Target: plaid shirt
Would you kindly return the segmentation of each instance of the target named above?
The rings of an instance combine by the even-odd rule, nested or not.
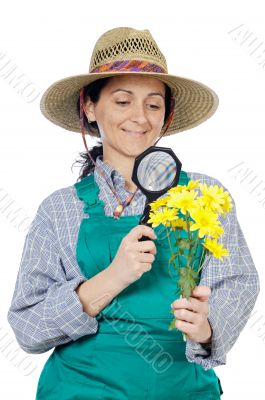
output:
[[[43,353],[61,344],[77,340],[83,336],[96,333],[100,322],[83,311],[83,307],[75,290],[80,283],[86,281],[79,268],[76,258],[76,246],[81,220],[90,216],[83,213],[84,204],[77,196],[74,185],[54,191],[43,200],[39,207],[26,236],[19,270],[10,307],[6,316],[13,330],[19,345],[27,353]],[[200,285],[210,286],[212,292],[209,301],[209,319],[213,332],[211,344],[201,344],[188,339],[186,343],[186,356],[189,361],[198,363],[206,370],[226,363],[226,355],[235,342],[246,323],[255,304],[260,288],[258,274],[236,216],[235,204],[233,209],[223,221],[224,233],[219,240],[229,251],[229,256],[220,261],[208,254],[204,262],[201,275]],[[97,156],[96,165],[102,167],[107,175],[108,181],[115,189],[121,199],[125,200],[129,193],[125,188],[125,181],[122,175],[101,159]],[[96,168],[93,176],[100,189],[99,198],[105,203],[105,215],[112,215],[117,203],[114,195]],[[143,212],[146,197],[139,189],[131,204],[125,208],[123,215],[135,215]],[[199,179],[202,183],[222,185],[219,181],[206,175],[188,172],[189,179]]]

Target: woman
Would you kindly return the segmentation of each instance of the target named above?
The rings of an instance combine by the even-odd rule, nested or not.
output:
[[[162,136],[176,133],[200,124],[213,114],[218,104],[218,97],[210,88],[198,82],[168,74],[165,58],[148,30],[141,31],[130,28],[115,28],[103,34],[95,45],[88,74],[70,77],[54,83],[44,94],[41,103],[41,111],[52,122],[66,129],[81,132],[87,152],[82,155],[84,162],[82,173],[75,185],[55,191],[41,203],[27,235],[13,298],[8,314],[8,320],[22,349],[29,353],[42,353],[56,347],[42,370],[35,399],[179,399],[219,399],[223,392],[220,381],[212,368],[226,363],[226,356],[241,332],[254,306],[259,290],[259,278],[233,208],[226,218],[222,240],[231,255],[221,263],[211,258],[204,263],[199,286],[195,288],[189,301],[174,294],[176,285],[167,272],[169,250],[166,238],[159,238],[159,231],[139,224],[146,198],[131,179],[135,157],[159,141]],[[208,184],[220,184],[216,179],[199,173],[186,173],[182,170],[179,185],[185,184],[191,179],[198,179]],[[101,139],[100,144],[89,151],[85,138],[86,133]],[[169,311],[171,302],[177,321],[178,330],[168,331],[168,325],[173,316]],[[146,241],[138,241],[143,235],[150,238]],[[182,332],[187,333],[187,342],[183,341]]]

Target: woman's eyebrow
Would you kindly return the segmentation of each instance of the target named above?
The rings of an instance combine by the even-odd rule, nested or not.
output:
[[[129,94],[133,94],[133,92],[131,91],[119,88],[114,90],[110,93],[112,94],[118,91],[123,91]],[[152,92],[150,93],[146,96],[151,96],[158,95],[162,97],[164,100],[164,96],[159,92]]]

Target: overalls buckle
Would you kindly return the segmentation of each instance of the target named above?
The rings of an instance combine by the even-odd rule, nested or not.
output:
[[[88,199],[87,202],[89,206],[94,206],[100,203],[101,202],[97,200],[99,199],[94,198],[96,199]]]

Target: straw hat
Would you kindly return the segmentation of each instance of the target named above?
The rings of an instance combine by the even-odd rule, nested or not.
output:
[[[118,27],[105,32],[96,42],[91,58],[88,73],[80,75],[70,76],[55,82],[44,92],[40,102],[40,110],[46,118],[55,124],[70,131],[81,132],[80,119],[77,108],[77,102],[82,88],[97,79],[120,75],[139,75],[157,78],[169,86],[174,100],[171,122],[164,136],[187,130],[200,124],[213,115],[218,105],[218,97],[214,91],[202,83],[183,77],[168,74],[166,59],[160,50],[149,30],[138,30],[127,27]]]

